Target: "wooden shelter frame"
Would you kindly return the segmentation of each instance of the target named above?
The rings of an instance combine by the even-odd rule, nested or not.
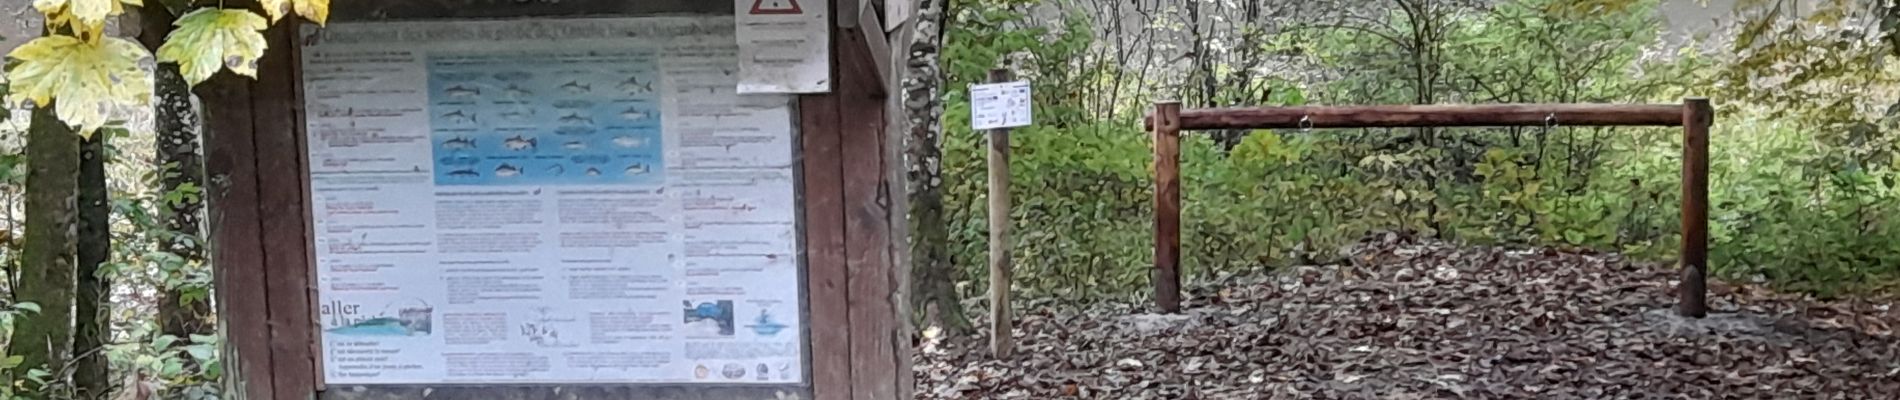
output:
[[[259,62],[256,80],[224,73],[195,88],[205,105],[204,130],[216,303],[226,344],[227,398],[356,400],[411,399],[523,400],[532,399],[625,399],[718,400],[749,399],[892,400],[911,397],[907,252],[901,134],[901,105],[896,95],[905,49],[889,42],[908,43],[910,0],[802,0],[805,4],[830,3],[832,91],[794,96],[793,123],[807,354],[806,379],[798,385],[756,386],[600,384],[329,385],[324,382],[310,200],[309,166],[301,62],[303,42],[296,24],[275,24],[264,33],[271,50]],[[732,12],[734,3],[703,0],[495,2],[491,0],[396,0],[336,3],[331,22],[636,16]],[[228,7],[255,7],[255,0],[232,0]]]
[[[1155,197],[1153,293],[1158,309],[1168,313],[1179,312],[1181,306],[1180,271],[1181,208],[1180,139],[1182,131],[1241,129],[1311,129],[1342,128],[1572,126],[1638,126],[1683,127],[1680,266],[1682,272],[1677,291],[1677,312],[1683,316],[1700,318],[1707,316],[1706,289],[1708,236],[1709,131],[1714,119],[1714,110],[1706,98],[1687,98],[1679,105],[1533,104],[1229,108],[1183,110],[1178,102],[1158,102],[1146,121],[1153,139]]]

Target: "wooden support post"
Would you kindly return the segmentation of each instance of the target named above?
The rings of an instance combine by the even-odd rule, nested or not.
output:
[[[1010,304],[1012,265],[1009,237],[1011,204],[1010,193],[1009,138],[1010,128],[989,130],[988,172],[989,202],[989,258],[991,325],[991,350],[998,359],[1010,357],[1013,349],[1013,320]],[[1011,73],[1005,69],[993,69],[989,75],[989,83],[999,83],[1011,81]]]
[[[1181,210],[1180,165],[1180,102],[1163,102],[1157,104],[1154,115],[1153,140],[1155,179],[1154,207],[1155,217],[1155,241],[1153,281],[1155,300],[1160,311],[1167,313],[1176,313],[1180,311],[1181,295],[1179,270],[1180,262],[1180,214]]]
[[[1708,98],[1691,98],[1684,101],[1683,114],[1684,136],[1683,146],[1682,219],[1682,239],[1680,253],[1682,273],[1678,294],[1678,312],[1681,316],[1699,318],[1707,316],[1706,289],[1708,240],[1709,130],[1713,121],[1713,110]]]

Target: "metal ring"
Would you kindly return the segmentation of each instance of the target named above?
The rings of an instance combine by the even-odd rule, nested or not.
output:
[[[1309,116],[1302,116],[1298,123],[1298,127],[1303,131],[1310,131],[1314,128],[1314,124]]]
[[[1553,128],[1557,126],[1557,119],[1556,114],[1552,113],[1548,114],[1545,120],[1545,128],[1549,129]]]

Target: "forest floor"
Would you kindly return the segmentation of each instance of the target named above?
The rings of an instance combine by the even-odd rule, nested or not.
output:
[[[1004,361],[989,356],[985,336],[950,339],[927,333],[914,359],[918,399],[1175,399],[1672,398],[1900,398],[1900,340],[1893,333],[1900,316],[1892,300],[1819,301],[1751,286],[1711,283],[1710,304],[1718,312],[1701,320],[1677,317],[1673,311],[1674,268],[1629,261],[1617,256],[1418,243],[1388,234],[1351,248],[1350,266],[1300,267],[1267,274],[1231,277],[1193,288],[1183,314],[1171,316],[1148,314],[1145,305],[1112,304],[1061,312],[1055,307],[1029,307],[1018,316],[1016,355]]]

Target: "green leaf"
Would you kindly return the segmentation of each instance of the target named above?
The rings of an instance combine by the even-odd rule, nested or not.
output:
[[[65,35],[54,35],[38,38],[13,50],[7,71],[13,87],[7,98],[9,103],[31,102],[37,105],[57,105],[58,118],[88,136],[107,123],[113,110],[147,105],[151,97],[152,79],[150,72],[138,65],[150,55],[140,44],[121,38],[109,37],[91,41]]]
[[[260,32],[268,27],[268,21],[263,17],[249,11],[238,9],[206,8],[185,15],[176,22],[176,28],[159,49],[157,55],[159,61],[177,63],[189,83],[195,85],[208,79],[223,67],[243,76],[256,77],[257,60],[269,46]]]
[[[178,340],[178,337],[170,335],[161,335],[153,340],[152,346],[153,346],[155,350],[162,351],[171,348],[174,343]]]
[[[13,305],[14,309],[37,314],[41,312],[41,308],[38,304],[30,302],[21,302]]]

